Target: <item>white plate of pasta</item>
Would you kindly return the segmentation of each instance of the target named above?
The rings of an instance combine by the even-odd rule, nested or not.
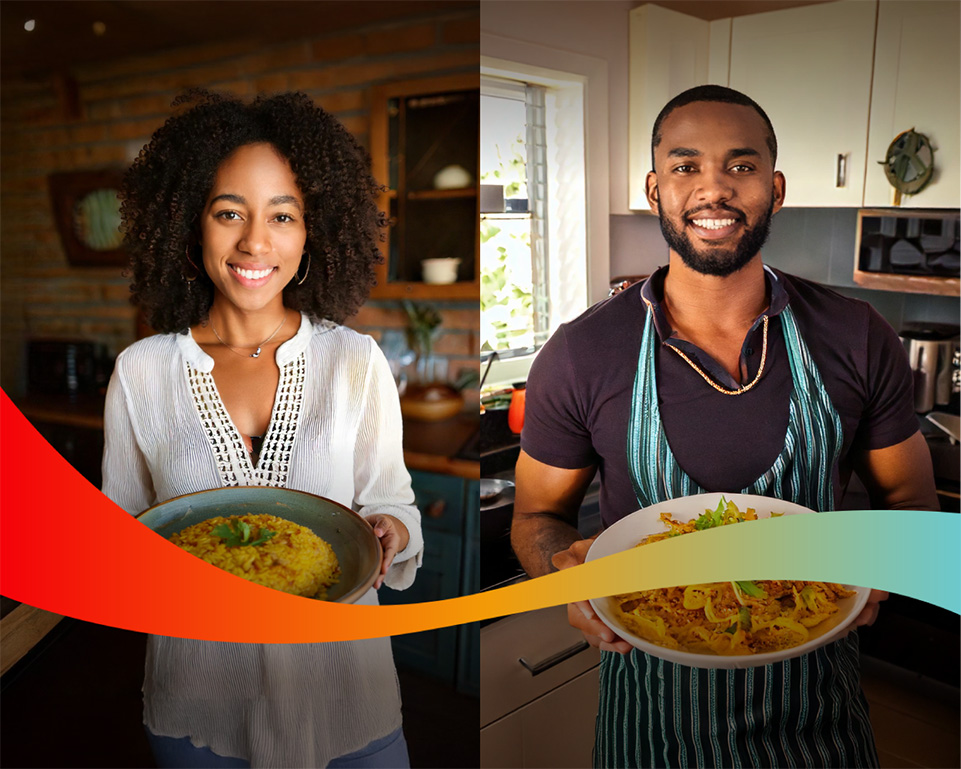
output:
[[[590,600],[599,618],[619,636],[643,652],[674,662],[696,667],[732,669],[760,666],[805,654],[840,637],[868,602],[869,588],[820,582],[754,580],[750,581],[678,586]],[[812,513],[810,509],[789,502],[756,495],[711,493],[676,499],[639,510],[610,526],[594,541],[586,558],[588,562],[638,545],[715,526],[749,522],[760,518]]]

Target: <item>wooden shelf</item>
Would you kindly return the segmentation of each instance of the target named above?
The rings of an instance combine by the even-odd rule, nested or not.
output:
[[[440,189],[412,190],[408,194],[408,199],[413,200],[437,200],[461,198],[472,198],[477,196],[476,188],[470,187],[468,188]]]
[[[867,238],[875,250],[880,248],[885,255],[890,242],[903,237],[915,243],[920,252],[921,229],[933,220],[941,221],[941,236],[946,225],[955,231],[953,248],[957,249],[957,211],[944,210],[890,209],[862,209],[858,212],[857,231],[854,255],[853,281],[858,285],[875,290],[961,297],[961,277],[884,272],[861,269],[866,264],[877,268],[862,252],[862,241]],[[871,229],[866,233],[867,220],[883,220],[877,225],[878,230]],[[884,220],[888,220],[888,227],[894,220],[894,229],[885,233],[883,229]],[[914,223],[915,227],[913,235],[902,222]],[[879,260],[882,268],[886,267],[886,255]]]
[[[948,277],[904,275],[867,272],[855,268],[853,278],[856,284],[868,288],[888,291],[950,296],[961,296],[961,279]]]
[[[379,283],[371,290],[371,297],[377,299],[435,299],[470,300],[479,301],[480,291],[478,282],[470,281],[463,281],[447,284],[431,284],[420,282],[397,282],[389,282]]]

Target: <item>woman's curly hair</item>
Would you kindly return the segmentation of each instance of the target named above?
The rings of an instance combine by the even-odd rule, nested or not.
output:
[[[133,303],[142,308],[151,327],[160,332],[182,331],[206,319],[213,300],[213,285],[203,269],[200,251],[200,217],[219,166],[237,147],[263,142],[273,145],[288,161],[305,202],[306,249],[311,258],[306,279],[301,286],[293,279],[283,290],[284,305],[314,317],[341,322],[359,309],[374,282],[374,266],[382,261],[377,245],[386,222],[375,201],[381,188],[370,174],[368,156],[341,124],[301,92],[259,97],[248,105],[232,97],[196,89],[177,97],[172,106],[193,105],[174,116],[156,131],[127,172],[123,182],[121,212],[125,245],[131,261]],[[187,279],[199,271],[195,282]]]

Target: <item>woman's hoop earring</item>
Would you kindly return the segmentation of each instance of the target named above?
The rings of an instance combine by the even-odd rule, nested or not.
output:
[[[311,255],[307,251],[303,252],[308,256],[308,264],[304,274],[302,278],[298,281],[297,285],[302,285],[306,279],[309,272],[311,261]],[[298,277],[299,275],[299,266],[298,268]]]
[[[186,269],[182,272],[182,279],[189,284],[190,283],[195,282],[199,274],[199,270],[189,256],[189,244],[185,248],[185,255],[187,262],[193,270],[193,276],[188,276]]]

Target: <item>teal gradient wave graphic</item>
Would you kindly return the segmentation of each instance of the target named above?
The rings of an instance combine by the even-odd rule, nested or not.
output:
[[[649,548],[676,548],[679,580],[662,577],[652,581],[648,572],[639,570],[629,580],[637,587],[624,588],[624,592],[664,585],[751,579],[784,579],[828,581],[874,588],[910,596],[961,614],[961,515],[931,511],[863,510],[787,516],[709,530],[656,543]],[[634,568],[642,562],[642,556],[630,561]],[[624,553],[609,558],[625,557]]]

